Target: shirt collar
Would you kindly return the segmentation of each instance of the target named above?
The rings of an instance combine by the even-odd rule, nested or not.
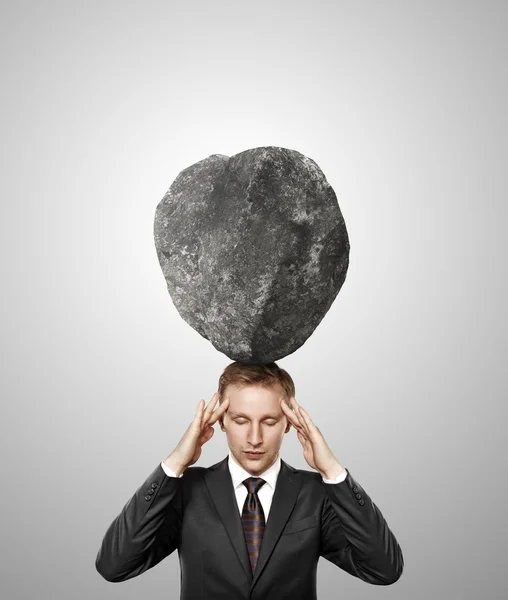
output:
[[[237,463],[230,450],[228,460],[228,464],[235,491],[241,484],[242,486],[244,480],[253,476]],[[281,458],[279,456],[273,465],[258,476],[265,480],[267,484],[271,486],[272,490],[275,490],[276,483],[281,466]]]

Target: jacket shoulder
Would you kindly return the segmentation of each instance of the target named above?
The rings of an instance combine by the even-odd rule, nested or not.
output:
[[[311,470],[305,469],[299,469],[292,467],[289,468],[301,478],[303,484],[318,484],[323,481],[320,473]]]

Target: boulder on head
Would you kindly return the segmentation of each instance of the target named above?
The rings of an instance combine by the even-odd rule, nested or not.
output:
[[[250,149],[230,157],[219,154],[212,155],[182,170],[156,208],[154,227],[155,246],[170,296],[180,316],[218,350],[234,361],[262,364],[276,361],[294,352],[305,343],[326,314],[344,283],[348,267],[350,246],[345,223],[334,192],[316,163],[297,151],[278,147],[269,146]]]

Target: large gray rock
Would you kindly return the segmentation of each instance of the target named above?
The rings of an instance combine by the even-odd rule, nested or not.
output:
[[[308,339],[329,309],[344,282],[349,262],[349,242],[346,228],[334,191],[315,162],[296,151],[278,147],[259,147],[229,157],[217,153],[181,171],[155,210],[154,234],[158,258],[174,305],[183,319],[230,359],[247,363],[266,363],[278,360],[294,352]]]

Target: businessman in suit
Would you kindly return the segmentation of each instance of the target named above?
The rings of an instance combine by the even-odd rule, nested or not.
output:
[[[289,374],[274,363],[258,366],[232,362],[220,377],[218,390],[207,406],[201,399],[191,423],[173,452],[158,466],[138,489],[107,530],[96,558],[96,569],[107,581],[120,582],[142,574],[178,549],[181,572],[180,600],[276,600],[287,598],[294,600],[315,600],[318,557],[324,557],[348,573],[370,584],[387,585],[397,582],[403,571],[403,556],[398,543],[380,511],[363,488],[337,459],[308,413],[295,400],[294,384]],[[229,455],[211,468],[192,466],[201,456],[202,447],[213,435],[216,421],[228,439]],[[306,461],[313,471],[296,469],[280,459],[279,452],[283,437],[295,427]]]

